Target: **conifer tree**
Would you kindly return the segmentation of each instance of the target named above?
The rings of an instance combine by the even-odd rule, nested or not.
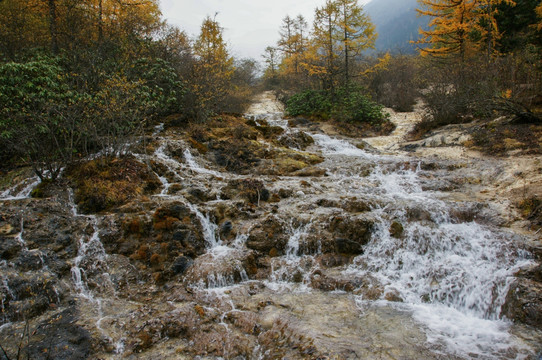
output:
[[[229,54],[225,41],[223,39],[223,30],[215,19],[208,17],[204,19],[201,28],[201,32],[194,45],[193,51],[197,58],[193,73],[192,90],[196,97],[198,111],[195,115],[200,121],[205,120],[209,112],[215,112],[220,106],[220,102],[227,94],[229,83],[234,71],[233,63],[233,59]]]
[[[368,15],[364,13],[363,8],[357,4],[357,0],[336,0],[336,5],[338,13],[337,22],[337,26],[338,36],[340,40],[340,48],[342,52],[344,72],[344,77],[345,83],[349,83],[351,75],[350,71],[351,59],[359,55],[364,49],[373,48],[378,34],[375,31],[375,27],[372,23]]]

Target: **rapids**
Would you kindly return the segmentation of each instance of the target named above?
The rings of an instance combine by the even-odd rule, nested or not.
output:
[[[390,137],[368,141],[373,145],[361,150],[359,140],[329,135],[315,128],[301,129],[316,141],[306,151],[322,155],[325,160],[316,166],[325,170],[325,176],[258,176],[271,193],[287,193],[275,203],[259,203],[241,210],[243,215],[229,221],[217,221],[219,211],[240,206],[234,199],[222,198],[226,184],[243,178],[218,167],[161,124],[153,130],[157,145],[151,154],[135,153],[138,160],[152,164],[163,186],[158,193],[114,214],[79,215],[71,193],[64,200],[67,210],[57,217],[77,224],[71,252],[65,251],[70,274],[52,285],[73,301],[63,302],[58,294],[51,311],[77,308],[77,327],[94,340],[93,350],[86,353],[89,358],[170,359],[272,359],[276,358],[399,359],[538,359],[542,334],[537,330],[513,323],[503,315],[503,306],[516,273],[535,264],[532,255],[521,245],[529,239],[502,226],[505,221],[498,205],[462,195],[465,174],[485,176],[484,170],[471,170],[467,164],[414,157],[389,145],[405,133],[406,124]],[[181,275],[160,283],[158,260],[142,266],[135,262],[147,248],[124,251],[118,243],[128,234],[121,228],[130,214],[136,214],[156,228],[158,208],[176,210],[183,224],[195,223],[203,247],[190,256],[181,254],[175,263]],[[13,288],[14,267],[4,260],[1,264],[2,324],[0,334],[4,339],[21,332],[22,322],[4,311],[4,303],[19,301],[19,295]],[[250,109],[246,117],[285,129],[285,137],[292,132],[279,103],[266,92]],[[27,200],[36,178],[0,193],[1,204]],[[20,230],[13,230],[17,242],[26,250],[27,223],[38,222],[39,207],[19,216]],[[188,243],[198,242],[184,229],[172,235]],[[282,242],[282,246],[258,242],[262,238]],[[47,312],[35,322],[47,321]],[[39,270],[49,276],[47,265]]]

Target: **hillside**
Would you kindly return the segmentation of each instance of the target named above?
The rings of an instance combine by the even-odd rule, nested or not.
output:
[[[408,41],[415,40],[419,37],[418,32],[419,28],[427,25],[427,18],[418,17],[415,10],[417,6],[417,0],[373,0],[365,6],[366,12],[370,15],[372,20],[376,27],[376,30],[379,35],[376,45],[377,51],[386,51],[390,50],[394,52],[411,53],[415,52],[415,46]]]

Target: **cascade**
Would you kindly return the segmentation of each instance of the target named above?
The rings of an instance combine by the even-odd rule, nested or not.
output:
[[[23,180],[21,183],[17,184],[10,188],[0,193],[0,200],[19,200],[29,198],[32,191],[41,181],[37,176],[32,178]]]
[[[316,265],[314,255],[300,254],[300,242],[307,234],[312,224],[310,223],[296,227],[290,224],[289,229],[289,235],[285,250],[285,255],[272,259],[271,265],[272,269],[269,281],[266,282],[266,286],[276,290],[289,288],[297,282],[302,284],[296,291],[309,291],[307,286],[311,272],[315,269]]]
[[[74,286],[78,294],[82,299],[86,300],[96,313],[95,322],[96,328],[105,339],[114,346],[116,355],[124,352],[124,340],[123,336],[116,340],[102,326],[102,322],[109,317],[105,314],[108,301],[106,297],[106,293],[115,294],[114,287],[109,274],[107,254],[100,238],[98,219],[97,215],[87,215],[79,214],[75,203],[72,189],[69,194],[71,211],[74,216],[88,220],[88,226],[92,226],[92,235],[83,234],[79,237],[78,244],[78,251],[77,255],[73,260],[71,271],[71,275]],[[89,286],[90,277],[92,277],[94,287],[92,290]]]
[[[320,155],[325,161],[312,165],[326,171],[324,176],[258,175],[270,194],[270,200],[255,204],[247,202],[232,184],[249,176],[214,171],[205,167],[207,160],[185,146],[183,137],[163,130],[163,123],[153,129],[157,147],[151,155],[134,154],[146,163],[159,162],[155,167],[163,187],[160,194],[127,204],[111,215],[80,215],[70,193],[71,212],[78,225],[75,234],[77,254],[70,252],[71,282],[81,323],[102,348],[99,358],[116,358],[120,355],[153,358],[201,357],[265,359],[282,357],[296,359],[327,355],[332,358],[509,359],[535,359],[528,337],[535,332],[525,332],[503,317],[503,306],[515,273],[531,264],[530,255],[516,246],[523,237],[497,225],[497,221],[483,221],[485,213],[474,211],[473,217],[460,213],[467,203],[451,191],[432,185],[440,173],[429,169],[427,162],[404,155],[381,155],[377,151],[354,146],[358,142],[317,132],[315,123],[303,130],[316,141],[305,151]],[[32,249],[33,228],[43,226],[27,216],[9,236]],[[254,114],[255,122],[283,127],[287,136],[293,132],[278,109]],[[16,283],[0,272],[0,311],[15,296],[9,287]],[[0,194],[1,200],[25,198],[29,182],[24,182]],[[155,226],[162,211],[174,218],[166,229]],[[210,197],[192,195],[191,189],[213,189]],[[134,257],[144,244],[150,247],[145,257]],[[137,217],[138,231],[125,230]],[[100,235],[114,251],[108,256]],[[356,237],[367,222],[366,238]],[[225,199],[206,201],[217,192]],[[12,215],[10,229],[16,228],[16,219]],[[155,253],[161,258],[156,262],[150,260]],[[353,242],[359,248],[342,247]],[[201,353],[191,352],[200,344]],[[179,271],[172,264],[183,264]],[[1,269],[8,267],[2,260]]]
[[[419,167],[415,170],[385,167],[390,161],[401,162],[400,158],[395,159],[366,153],[342,140],[332,139],[325,135],[315,134],[315,139],[325,155],[353,157],[373,164],[371,174],[365,177],[349,177],[350,181],[357,182],[362,186],[354,187],[355,192],[366,191],[366,195],[378,196],[385,205],[373,209],[377,224],[372,239],[356,262],[344,271],[344,275],[361,277],[370,275],[375,276],[384,287],[384,295],[391,293],[399,294],[403,302],[394,306],[413,313],[414,318],[427,326],[428,341],[458,356],[471,356],[490,357],[514,344],[507,332],[508,324],[500,318],[500,311],[505,299],[513,274],[531,262],[515,249],[512,235],[473,222],[459,223],[453,220],[450,212],[456,204],[437,199],[439,194],[423,190],[420,184]],[[406,214],[413,209],[422,209],[429,214],[428,220],[412,221]],[[405,225],[403,235],[399,238],[393,237],[389,230],[393,220]],[[362,182],[371,184],[368,189]],[[495,349],[495,343],[501,344]]]
[[[219,177],[221,176],[221,174],[215,171],[204,168],[199,165],[195,160],[193,156],[188,148],[184,148],[186,149],[183,151],[183,155],[185,159],[185,160],[189,167],[191,169],[197,173],[212,175]]]

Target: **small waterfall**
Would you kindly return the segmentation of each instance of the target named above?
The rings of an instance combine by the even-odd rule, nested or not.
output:
[[[27,179],[23,180],[22,182],[0,193],[0,201],[11,200],[20,200],[24,199],[29,198],[32,191],[37,185],[41,183],[41,181],[37,176]]]
[[[161,123],[155,126],[152,134],[153,136],[157,136],[159,134],[164,131],[165,124],[163,123]]]
[[[373,159],[376,157],[369,153],[354,146],[347,141],[334,138],[331,138],[330,136],[322,134],[310,134],[315,140],[317,145],[321,148],[324,155],[343,155],[362,158],[367,159]]]
[[[422,190],[417,177],[417,171],[403,170],[387,173],[378,168],[368,178],[378,184],[379,193],[394,205],[378,209],[372,213],[378,216],[378,221],[371,241],[356,263],[346,270],[345,274],[360,276],[369,275],[375,276],[384,287],[384,294],[390,292],[398,294],[404,302],[396,306],[413,312],[414,318],[426,326],[429,342],[459,356],[493,357],[501,350],[512,347],[514,343],[507,331],[509,326],[500,320],[500,312],[514,273],[529,263],[515,249],[511,236],[474,222],[458,223],[453,221],[450,212],[454,205],[434,198],[434,194]],[[400,221],[404,226],[403,236],[393,237],[389,230],[393,219]],[[431,216],[425,220],[408,219],[407,211],[421,209]]]
[[[193,171],[198,173],[212,175],[217,177],[221,177],[222,175],[218,172],[201,167],[195,160],[193,156],[188,148],[184,149],[183,154],[184,158],[190,169],[194,170]]]
[[[7,315],[5,308],[5,303],[6,301],[17,300],[16,296],[15,295],[11,289],[9,285],[7,277],[4,276],[4,274],[0,274],[1,283],[0,284],[0,288],[4,289],[3,290],[3,293],[6,294],[6,297],[2,296],[0,303],[0,312],[3,316],[2,323],[6,324],[10,322],[10,320]]]
[[[103,267],[107,267],[106,263],[107,259],[107,255],[99,236],[99,230],[97,224],[97,218],[93,216],[86,217],[90,220],[93,228],[93,233],[87,241],[87,236],[84,235],[79,238],[79,247],[78,254],[74,260],[71,271],[74,284],[80,295],[89,301],[96,302],[93,293],[89,290],[87,282],[87,272],[99,270],[100,272],[99,276],[107,280],[107,272],[104,271]],[[108,285],[106,280],[105,282],[99,285]]]
[[[15,239],[20,243],[24,250],[28,250],[26,242],[23,237],[24,231],[24,217],[25,216],[21,215],[20,226],[20,232],[16,235]]]
[[[222,241],[220,239],[217,234],[218,230],[218,226],[210,220],[209,215],[203,215],[195,205],[187,201],[187,205],[193,213],[195,213],[202,227],[204,240],[205,240],[208,246],[207,247],[211,249],[218,247],[222,245]]]
[[[266,282],[266,286],[274,290],[278,290],[291,287],[295,283],[299,283],[302,285],[296,290],[301,291],[308,291],[307,285],[310,280],[310,275],[316,265],[314,256],[310,255],[304,255],[300,253],[300,242],[307,234],[312,224],[310,221],[308,224],[300,226],[296,228],[290,226],[290,235],[285,250],[285,255],[272,259],[271,265],[272,269],[270,277],[268,282]]]
[[[72,281],[79,296],[89,302],[95,312],[96,310],[96,320],[95,324],[96,328],[104,338],[114,345],[115,349],[115,353],[120,354],[124,351],[124,341],[122,338],[116,341],[101,325],[103,320],[107,318],[104,314],[104,310],[107,302],[106,297],[102,298],[96,295],[103,292],[108,292],[115,296],[115,290],[109,274],[109,269],[107,263],[107,254],[100,238],[98,222],[98,217],[94,215],[83,215],[78,213],[74,199],[72,190],[70,190],[69,196],[72,214],[76,217],[86,219],[92,228],[92,235],[83,234],[79,237],[78,250],[77,256],[73,260],[73,264],[71,270]],[[94,289],[89,288],[89,279],[92,278]]]

